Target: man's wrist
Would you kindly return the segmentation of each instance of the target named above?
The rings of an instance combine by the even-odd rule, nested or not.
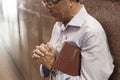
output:
[[[56,76],[58,72],[58,70],[54,68],[51,68],[50,72],[52,76]]]

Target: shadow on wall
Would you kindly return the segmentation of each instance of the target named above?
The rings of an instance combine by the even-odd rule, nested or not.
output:
[[[89,13],[99,20],[103,26],[105,30],[107,35],[110,48],[112,54],[114,59],[115,69],[110,79],[111,80],[120,80],[120,61],[119,63],[120,59],[120,40],[119,42],[120,38],[120,0],[91,0],[93,1],[89,0],[82,0],[83,4],[85,4],[85,5],[87,8]]]

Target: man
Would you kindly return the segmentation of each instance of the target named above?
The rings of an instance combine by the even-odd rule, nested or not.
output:
[[[107,39],[104,31],[101,25],[98,21],[88,14],[84,6],[78,1],[80,0],[42,0],[42,2],[46,7],[50,13],[56,20],[57,21],[55,24],[53,29],[51,38],[49,43],[45,44],[41,44],[40,46],[36,46],[36,48],[37,49],[33,50],[33,54],[32,56],[35,60],[39,61],[42,65],[40,65],[40,69],[41,75],[45,78],[52,76],[52,79],[55,80],[108,80],[108,79],[113,71],[114,68],[113,61],[107,42]],[[62,46],[62,45],[65,41],[74,43],[74,44],[80,48],[81,48],[81,57],[82,55],[81,64],[81,68],[80,73],[82,73],[78,76],[75,76],[69,75],[58,70],[53,70],[52,66],[54,63],[61,50]],[[55,71],[53,75],[51,71]]]

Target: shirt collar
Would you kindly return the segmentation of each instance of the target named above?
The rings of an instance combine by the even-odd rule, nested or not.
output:
[[[81,27],[83,25],[85,18],[86,15],[88,14],[84,6],[83,4],[82,7],[78,13],[72,18],[66,26],[65,28],[64,25],[62,22],[57,22],[57,26],[58,24],[64,31],[67,27],[72,26],[77,27]]]
[[[82,7],[80,10],[72,19],[67,25],[68,27],[68,25],[77,27],[81,27],[82,26],[85,19],[85,17],[87,14],[87,12],[83,4]]]

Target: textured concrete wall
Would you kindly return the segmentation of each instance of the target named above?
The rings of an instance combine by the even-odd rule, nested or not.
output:
[[[20,0],[18,4],[19,20],[20,31],[21,39],[22,40],[21,43],[21,53],[22,61],[21,65],[22,67],[21,71],[25,78],[25,80],[44,80],[40,77],[39,68],[39,63],[38,63],[31,58],[32,54],[32,50],[36,48],[35,47],[36,45],[40,45],[43,41],[45,44],[48,40],[49,41],[53,24],[54,23],[54,19],[51,17],[50,17],[48,13],[46,13],[45,7],[42,5],[41,4],[40,0]],[[20,6],[22,3],[23,7]]]

